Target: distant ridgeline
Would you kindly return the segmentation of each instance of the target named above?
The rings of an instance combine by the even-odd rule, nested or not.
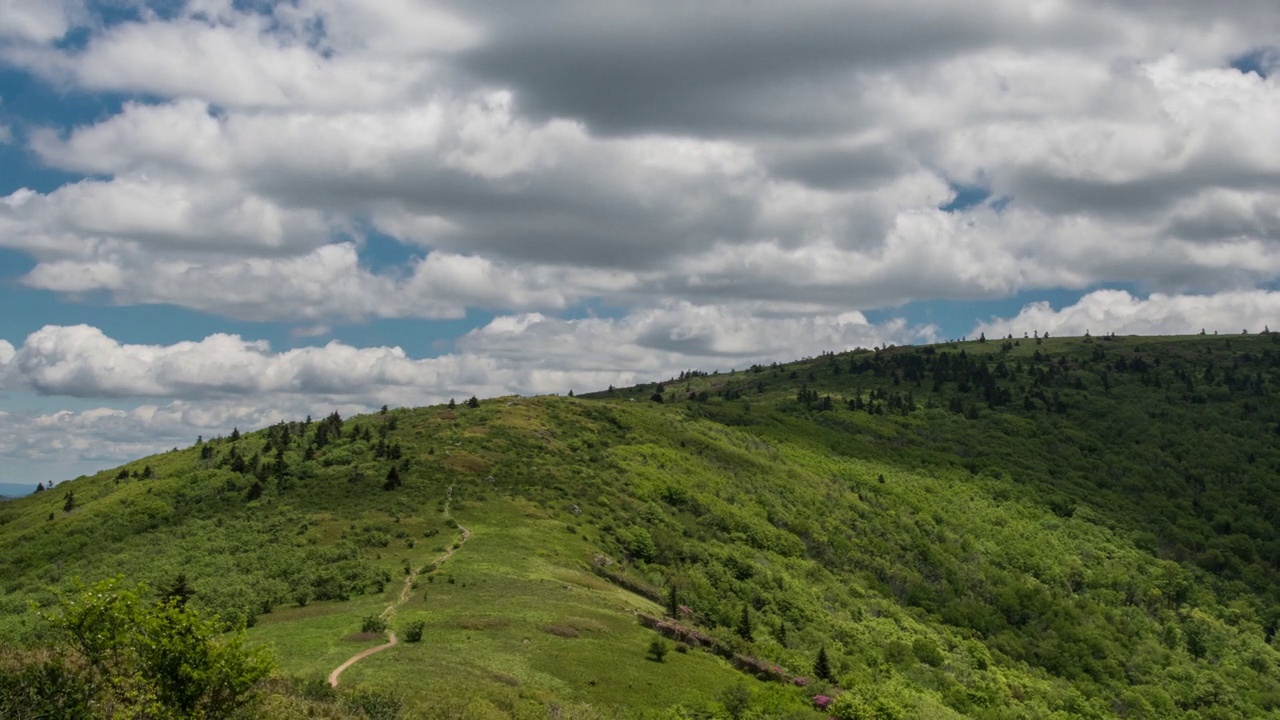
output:
[[[116,575],[158,601],[180,576],[190,611],[248,627],[248,642],[276,648],[277,679],[257,684],[257,716],[414,717],[1197,718],[1280,717],[1280,334],[1234,336],[1009,338],[841,353],[727,373],[686,372],[671,380],[573,397],[506,398],[288,423],[199,443],[0,505],[0,696],[0,716],[17,695],[5,681],[57,655],[72,670],[88,666],[58,625],[26,610],[31,600],[57,609],[54,593]],[[350,654],[341,643],[420,566],[422,575],[392,622],[413,622],[421,642],[396,646],[345,672],[341,690],[320,693],[314,681]],[[455,545],[457,525],[448,509],[474,533],[464,548]],[[432,562],[451,546],[459,551],[441,568]]]

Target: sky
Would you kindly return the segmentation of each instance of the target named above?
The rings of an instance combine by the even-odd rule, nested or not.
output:
[[[0,484],[61,480],[216,435],[302,417],[502,395],[580,392],[668,377],[684,369],[723,370],[841,350],[1005,334],[1256,332],[1280,324],[1280,7],[1274,0],[842,0],[650,2],[467,0],[0,0]]]

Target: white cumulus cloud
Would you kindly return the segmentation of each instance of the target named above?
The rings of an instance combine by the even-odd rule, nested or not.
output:
[[[1086,295],[1074,304],[1055,310],[1046,302],[1028,304],[1017,316],[980,323],[973,331],[974,335],[983,332],[992,337],[1003,337],[1009,334],[1021,337],[1023,333],[1048,332],[1054,335],[1114,334],[1123,335],[1172,335],[1197,333],[1201,331],[1229,333],[1259,332],[1274,326],[1280,330],[1280,292],[1260,290],[1227,292],[1210,295],[1175,295],[1153,294],[1146,298],[1138,298],[1123,290],[1099,290]]]

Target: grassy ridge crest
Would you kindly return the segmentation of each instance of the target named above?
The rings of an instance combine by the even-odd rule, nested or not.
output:
[[[11,647],[43,642],[27,602],[48,602],[50,589],[119,573],[157,588],[185,573],[197,591],[192,604],[249,627],[249,639],[274,648],[283,675],[303,679],[271,696],[266,706],[283,718],[312,702],[300,688],[374,640],[353,640],[361,618],[386,606],[411,570],[423,571],[397,618],[424,623],[423,640],[371,656],[342,675],[351,687],[394,699],[400,715],[424,717],[548,717],[553,715],[663,717],[987,717],[1280,718],[1280,575],[1280,335],[1252,336],[1023,338],[856,351],[723,373],[688,372],[669,380],[576,397],[496,398],[473,406],[397,409],[365,416],[286,423],[147,458],[0,506],[0,634]],[[635,617],[670,614],[677,624],[713,640],[720,653],[685,647],[656,661],[645,656],[657,636]],[[444,567],[427,567],[458,535],[445,499],[474,536]],[[830,682],[812,673],[820,647],[830,657]],[[839,697],[825,712],[814,708],[814,695]],[[756,680],[774,666],[788,682]]]

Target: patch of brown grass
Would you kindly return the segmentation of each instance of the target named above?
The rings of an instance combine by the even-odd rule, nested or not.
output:
[[[455,450],[440,463],[447,469],[457,473],[480,475],[487,475],[490,467],[489,463],[464,451]]]

